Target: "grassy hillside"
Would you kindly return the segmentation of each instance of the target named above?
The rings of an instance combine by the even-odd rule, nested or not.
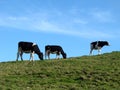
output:
[[[120,52],[114,52],[110,53],[107,53],[102,55],[92,56],[86,56],[71,58],[64,60],[65,59],[59,60],[53,60],[37,61],[31,62],[27,61],[11,62],[0,63],[0,90],[120,90]]]

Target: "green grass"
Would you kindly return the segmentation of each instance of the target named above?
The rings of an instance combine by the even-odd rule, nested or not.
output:
[[[77,57],[66,59],[56,60],[52,60],[36,61],[32,62],[28,61],[21,61],[15,62],[17,61],[11,62],[6,62],[0,63],[0,90],[120,90],[120,52],[113,52],[111,53],[106,53],[102,55],[91,56],[87,56]]]

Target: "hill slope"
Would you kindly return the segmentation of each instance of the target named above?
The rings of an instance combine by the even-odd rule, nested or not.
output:
[[[0,63],[0,90],[89,90],[87,89],[92,90],[120,90],[120,52],[113,52],[111,53],[107,53],[102,55],[92,56],[86,56],[71,58],[64,60],[65,59],[59,60],[53,60],[37,61],[31,62],[27,61],[11,62]]]

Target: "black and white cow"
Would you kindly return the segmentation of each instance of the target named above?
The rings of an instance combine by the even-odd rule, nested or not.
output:
[[[40,50],[37,44],[36,43],[28,42],[22,42],[22,41],[18,43],[18,48],[17,57],[16,61],[18,61],[19,55],[20,55],[22,61],[23,59],[22,57],[23,53],[30,53],[30,60],[33,60],[34,58],[34,53],[38,55],[39,59],[43,60],[43,54]]]
[[[92,55],[92,51],[94,50],[98,50],[98,54],[101,54],[101,48],[104,46],[109,46],[109,43],[106,41],[97,41],[90,43],[90,55]]]
[[[62,54],[63,58],[66,59],[67,55],[66,54],[63,50],[61,46],[55,45],[46,45],[45,48],[45,60],[48,55],[48,59],[50,59],[50,52],[52,54],[56,54],[56,59],[59,59],[60,54]],[[58,56],[58,57],[57,58],[57,56]]]

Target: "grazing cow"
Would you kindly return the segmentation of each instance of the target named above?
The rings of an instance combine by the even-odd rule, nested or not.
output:
[[[106,41],[94,41],[96,42],[92,42],[90,45],[90,55],[92,55],[92,51],[94,50],[98,50],[98,54],[101,54],[101,48],[104,46],[109,46],[109,43]]]
[[[63,58],[66,59],[66,55],[67,56],[65,52],[63,50],[61,46],[53,45],[49,45],[45,46],[45,60],[47,55],[49,60],[50,58],[50,52],[52,54],[56,54],[56,59],[59,59],[60,54],[62,54]],[[58,57],[57,58],[57,56],[58,56]]]
[[[33,61],[34,57],[35,56],[33,56],[35,52],[38,56],[39,58],[39,59],[43,60],[43,54],[40,50],[37,44],[36,43],[28,42],[19,42],[18,44],[18,48],[17,57],[16,61],[18,61],[19,55],[20,55],[22,62],[23,60],[22,56],[24,52],[25,53],[30,53],[30,61],[32,59]]]

